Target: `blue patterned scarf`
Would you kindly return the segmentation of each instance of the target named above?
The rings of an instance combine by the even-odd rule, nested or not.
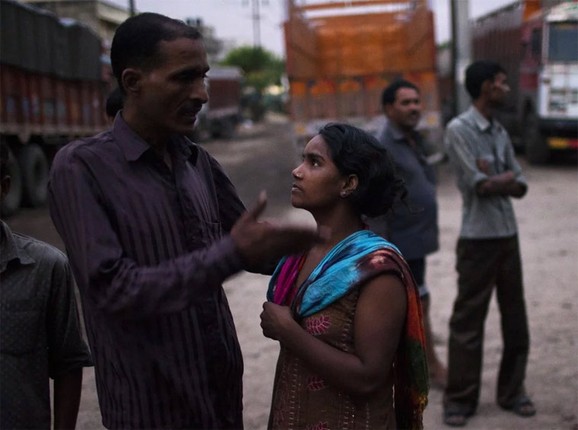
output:
[[[312,315],[345,296],[352,288],[358,284],[362,277],[357,262],[367,255],[380,249],[387,248],[392,249],[399,253],[398,249],[392,244],[368,230],[360,230],[344,239],[331,249],[298,289],[296,293],[296,300],[291,301],[294,314],[302,318]],[[283,284],[288,283],[283,268],[287,262],[292,272],[296,275],[294,268],[301,256],[290,256],[282,259],[275,270],[270,281],[267,296],[268,300],[280,304],[285,296],[281,297],[275,290],[278,283]]]

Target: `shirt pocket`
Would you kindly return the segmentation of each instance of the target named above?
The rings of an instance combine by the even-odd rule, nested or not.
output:
[[[19,300],[9,302],[0,310],[0,351],[4,354],[9,354],[18,356],[26,354],[36,350],[40,347],[39,339],[40,329],[42,325],[42,312],[37,306],[36,301],[28,300]]]
[[[207,221],[196,218],[190,221],[185,225],[187,241],[191,249],[207,248],[222,237],[222,228],[220,222],[215,222]]]

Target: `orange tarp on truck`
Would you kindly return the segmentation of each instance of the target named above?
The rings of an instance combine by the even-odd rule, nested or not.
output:
[[[345,120],[359,125],[382,115],[380,103],[381,92],[386,85],[397,77],[408,76],[421,88],[424,98],[424,118],[429,118],[427,124],[435,124],[440,114],[436,81],[435,42],[434,34],[433,13],[428,9],[426,0],[351,0],[343,2],[297,4],[289,0],[289,20],[284,24],[286,48],[286,67],[290,85],[290,109],[298,135],[309,136],[318,124],[331,120]]]

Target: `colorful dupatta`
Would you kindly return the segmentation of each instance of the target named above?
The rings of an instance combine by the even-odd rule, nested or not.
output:
[[[396,246],[368,230],[361,230],[344,239],[329,252],[300,286],[295,286],[295,282],[301,268],[305,256],[289,256],[281,260],[271,278],[266,299],[278,304],[290,305],[294,315],[298,319],[313,315],[385,271],[381,265],[376,263],[385,258],[393,260],[401,273],[407,296],[407,310],[405,323],[394,365],[395,379],[395,404],[397,427],[405,429],[423,429],[422,415],[427,403],[429,382],[426,358],[421,305],[417,288],[407,265]]]

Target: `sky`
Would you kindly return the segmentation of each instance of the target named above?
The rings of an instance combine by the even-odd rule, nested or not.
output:
[[[253,45],[255,37],[254,24],[252,19],[254,2],[258,1],[260,20],[259,32],[261,45],[266,49],[284,58],[283,32],[282,26],[285,16],[284,0],[133,0],[136,8],[140,12],[150,11],[160,13],[174,18],[181,19],[201,17],[205,25],[214,27],[218,38],[233,41],[235,46],[244,45]],[[429,0],[433,7],[435,15],[436,35],[436,41],[440,43],[448,40],[450,36],[449,11],[449,0]],[[474,18],[500,7],[513,2],[515,0],[469,0],[470,16]],[[110,2],[128,8],[129,0],[107,0]]]

